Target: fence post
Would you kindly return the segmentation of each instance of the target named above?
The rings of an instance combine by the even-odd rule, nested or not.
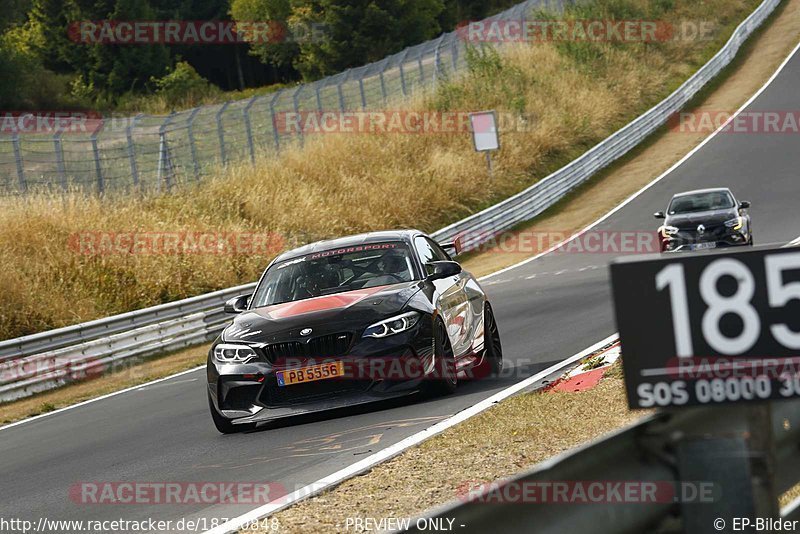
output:
[[[57,171],[63,192],[67,190],[67,183],[63,150],[61,138],[61,132],[54,134],[54,146],[56,159]]]
[[[157,191],[161,192],[162,177],[168,192],[172,189],[173,168],[166,135],[166,129],[176,115],[173,111],[165,120],[159,128],[159,157],[157,175]]]
[[[105,187],[102,171],[99,152],[97,140],[97,136],[98,132],[94,131],[90,139],[93,153],[94,161],[97,183],[97,190],[99,195],[103,195]]]
[[[16,132],[12,138],[12,145],[15,159],[18,181],[20,190],[23,194],[27,192],[27,184],[25,179],[23,162],[21,152],[19,134]]]
[[[317,109],[322,112],[322,106],[320,90],[326,84],[320,83],[315,83],[315,91],[316,95]]]
[[[269,104],[270,110],[270,116],[272,124],[272,128],[276,152],[280,152],[280,134],[277,125],[275,114],[275,103],[284,89],[280,89],[275,93],[271,99]]]
[[[251,98],[246,105],[243,110],[247,139],[250,155],[251,163],[255,164],[254,142],[253,140],[251,124],[249,113],[249,111],[255,102],[259,95],[256,95]]]
[[[384,61],[380,68],[379,77],[381,89],[382,98],[385,105],[387,101],[387,92],[385,82],[384,73],[386,69],[386,64],[387,66],[390,56],[384,59]]]
[[[424,72],[424,68],[422,60],[422,49],[421,46],[417,55],[417,60],[420,78],[420,83],[423,83],[425,78]]]
[[[187,136],[189,141],[190,153],[193,165],[193,169],[195,181],[199,183],[200,177],[199,161],[197,157],[196,146],[193,131],[193,124],[196,117],[202,108],[197,107],[192,110],[187,120]]]
[[[337,84],[337,88],[339,103],[340,112],[343,112],[345,109],[345,104],[343,92],[342,88],[344,83],[348,80],[351,71],[349,68],[345,73],[343,79]]]
[[[127,148],[131,172],[134,188],[139,188],[139,180],[135,148],[132,132],[135,127],[136,123],[143,115],[141,114],[137,114],[128,125],[126,129]]]
[[[402,56],[400,57],[399,64],[400,79],[401,83],[401,88],[403,96],[407,96],[407,92],[405,78],[404,69],[403,64],[404,66],[404,61],[408,53],[408,47],[403,52]]]
[[[295,115],[299,118],[300,113],[299,108],[299,96],[304,86],[303,85],[299,85],[292,96],[293,102],[293,107]],[[304,144],[304,134],[302,126],[298,132],[300,143],[302,147]]]
[[[366,109],[366,100],[363,81],[363,74],[359,77],[358,81],[361,101],[361,106],[362,110]]]
[[[451,56],[453,68],[455,72],[458,68],[458,54],[459,56],[458,47],[459,38],[458,35],[458,30],[455,31],[451,46]]]
[[[438,83],[438,79],[442,73],[441,57],[441,53],[440,48],[445,36],[444,32],[437,41],[435,46],[434,59],[434,75],[433,80],[434,86]]]
[[[221,118],[222,115],[230,104],[230,101],[226,101],[220,108],[217,112],[215,118],[216,122],[220,148],[220,153],[221,159],[223,166],[227,165],[226,151],[225,147],[224,136],[224,131],[222,127],[222,123]]]

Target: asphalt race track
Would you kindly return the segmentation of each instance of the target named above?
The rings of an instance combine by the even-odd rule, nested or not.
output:
[[[269,481],[281,484],[290,492],[350,464],[471,405],[493,393],[583,349],[614,332],[607,264],[615,254],[553,253],[485,281],[493,303],[503,339],[507,370],[503,378],[463,384],[454,396],[420,402],[404,402],[362,411],[300,420],[249,433],[225,436],[216,432],[208,415],[203,371],[197,371],[0,431],[0,517],[36,520],[42,516],[52,519],[131,519],[230,518],[250,510],[254,505],[83,505],[70,500],[69,489],[79,482],[130,481],[142,482]],[[672,193],[702,187],[729,186],[740,200],[750,200],[756,244],[788,242],[800,235],[797,204],[800,199],[800,143],[796,134],[719,134],[682,165],[599,225],[598,231],[653,231],[659,225],[651,213],[664,209]],[[796,54],[780,75],[750,106],[747,111],[800,110],[800,54]]]

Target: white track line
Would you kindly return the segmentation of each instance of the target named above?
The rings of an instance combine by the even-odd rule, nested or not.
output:
[[[302,488],[286,496],[264,505],[208,531],[204,534],[224,534],[237,531],[242,527],[290,506],[295,503],[328,489],[372,468],[377,465],[398,455],[404,451],[484,411],[503,400],[519,392],[565,367],[581,359],[612,342],[618,337],[614,334],[582,351],[534,375],[515,384],[440,422],[435,424],[349,466]]]

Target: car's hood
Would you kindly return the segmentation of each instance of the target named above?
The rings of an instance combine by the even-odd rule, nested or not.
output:
[[[695,212],[684,214],[669,215],[665,221],[665,225],[672,226],[682,229],[695,229],[698,225],[702,224],[706,226],[721,224],[738,216],[737,210],[733,208],[731,209]]]
[[[311,328],[314,336],[327,333],[346,331],[353,331],[400,312],[413,294],[422,289],[419,281],[356,290],[263,307],[241,313],[222,333],[223,341],[242,341],[250,343],[267,343],[300,337],[300,330]]]

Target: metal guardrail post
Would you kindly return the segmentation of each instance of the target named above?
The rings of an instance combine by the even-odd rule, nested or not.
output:
[[[422,58],[422,48],[420,48],[419,52],[417,55],[417,60],[419,71],[420,79],[420,83],[422,84],[423,83],[425,79],[424,68]]]
[[[459,53],[458,48],[459,40],[458,29],[453,34],[453,38],[451,44],[451,57],[453,70],[456,71],[458,68],[458,59]]]
[[[105,187],[100,158],[97,139],[98,132],[96,131],[92,133],[90,140],[92,148],[94,161],[97,184],[97,190],[100,195],[104,194]]]
[[[139,179],[135,147],[133,136],[133,130],[136,126],[136,122],[144,115],[138,113],[131,121],[126,128],[127,152],[128,152],[129,164],[134,188],[139,188]]]
[[[54,135],[53,140],[55,153],[57,170],[62,190],[67,191],[67,183],[63,149],[61,137],[62,134],[59,132]]]
[[[25,179],[23,159],[22,159],[19,135],[15,133],[12,138],[12,146],[15,160],[17,175],[20,191],[23,194],[27,192],[27,184]]]
[[[199,182],[200,178],[200,170],[199,161],[197,155],[196,146],[193,129],[194,121],[201,108],[196,106],[191,112],[187,120],[187,135],[189,143],[190,155],[192,160],[195,182]]]
[[[215,116],[218,137],[219,141],[221,161],[223,166],[227,165],[227,161],[224,137],[224,131],[222,127],[222,122],[221,117],[222,115],[230,104],[230,101],[226,101],[220,108],[217,112]]]
[[[243,109],[243,114],[245,125],[248,146],[250,155],[251,163],[255,164],[255,151],[250,118],[249,111],[259,96],[257,95],[251,98]]]
[[[283,89],[279,89],[273,96],[270,100],[269,106],[270,110],[270,116],[272,125],[272,129],[274,141],[276,152],[280,152],[280,133],[278,129],[275,108],[275,104],[280,95],[283,91]]]

